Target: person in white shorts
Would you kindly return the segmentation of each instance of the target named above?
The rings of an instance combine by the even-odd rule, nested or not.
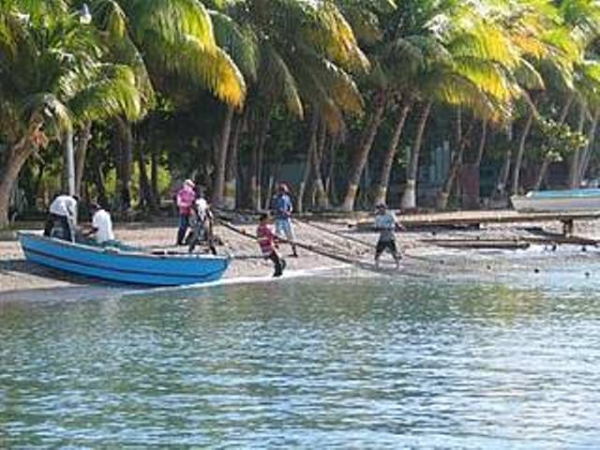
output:
[[[278,194],[273,200],[273,214],[275,218],[275,231],[278,236],[285,239],[290,243],[294,257],[298,257],[296,246],[294,242],[295,238],[291,217],[293,209],[293,205],[289,193],[289,189],[285,183],[280,183],[278,189]]]

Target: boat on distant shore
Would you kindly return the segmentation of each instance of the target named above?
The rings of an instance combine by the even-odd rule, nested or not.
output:
[[[515,195],[511,197],[511,202],[515,210],[523,212],[562,212],[581,211],[600,210],[600,189],[594,188],[586,188],[584,189],[550,190],[546,191],[531,191],[523,196]]]
[[[170,286],[185,285],[215,281],[221,278],[229,264],[229,258],[222,256],[161,252],[149,252],[142,249],[106,247],[82,244],[44,236],[33,232],[18,232],[18,239],[26,257],[29,261],[69,273],[121,283],[156,286]]]

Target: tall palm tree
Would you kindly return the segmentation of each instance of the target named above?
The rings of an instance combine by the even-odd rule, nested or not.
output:
[[[468,4],[452,1],[443,3],[442,8],[438,9],[438,5],[432,2],[429,9],[420,11],[424,15],[421,25],[421,39],[425,41],[421,67],[415,79],[414,90],[422,104],[417,124],[417,132],[407,169],[407,184],[402,199],[402,208],[411,209],[416,207],[416,188],[419,158],[423,134],[432,106],[436,102],[469,108],[482,117],[499,116],[506,113],[504,105],[512,99],[513,91],[503,75],[503,66],[512,66],[516,58],[503,35],[497,28],[489,25],[482,11]]]
[[[119,113],[132,119],[139,115],[141,102],[132,71],[127,66],[102,62],[102,49],[92,28],[81,26],[76,16],[69,11],[67,2],[46,2],[42,5],[37,2],[6,1],[0,9],[0,82],[0,124],[7,147],[2,155],[3,161],[0,177],[0,228],[8,224],[8,200],[21,169],[30,156],[46,147],[52,140],[60,140],[78,124],[78,120],[101,120]]]
[[[501,19],[511,35],[511,40],[521,53],[523,63],[518,69],[526,69],[530,74],[536,71],[541,81],[528,85],[525,78],[517,78],[523,90],[524,107],[525,113],[512,170],[511,192],[515,193],[519,190],[521,165],[524,158],[526,143],[534,120],[538,114],[536,100],[546,98],[558,94],[560,98],[567,98],[567,106],[572,103],[571,99],[574,88],[574,68],[582,56],[580,44],[573,38],[572,27],[565,21],[561,11],[554,2],[543,0],[530,0],[514,7]],[[504,163],[498,183],[499,191],[506,193],[511,169],[512,149],[508,146]],[[546,91],[544,95],[534,95],[542,90]],[[526,72],[522,71],[516,74],[521,76]],[[566,117],[567,107],[562,109]]]
[[[223,44],[245,43],[252,51],[234,51],[238,56],[233,56],[236,63],[249,53],[258,58],[258,77],[255,81],[250,78],[250,98],[247,108],[260,110],[260,114],[248,114],[249,119],[254,117],[261,122],[249,128],[257,131],[249,175],[249,191],[254,199],[253,206],[258,206],[259,177],[261,161],[271,114],[271,108],[278,104],[284,105],[289,113],[300,119],[304,118],[306,109],[317,110],[332,131],[336,131],[344,127],[344,114],[348,112],[355,113],[362,109],[362,98],[350,73],[368,70],[369,64],[361,50],[351,27],[341,10],[332,2],[311,2],[292,0],[258,1],[235,1],[225,9],[226,14],[234,20],[238,32],[230,25],[230,33],[216,33],[223,38]],[[220,20],[218,27],[229,24],[226,20]]]
[[[213,20],[224,22],[224,18],[211,12],[202,2],[194,0],[158,0],[150,2],[141,0],[93,0],[91,3],[95,21],[102,30],[114,57],[134,67],[149,104],[152,104],[155,89],[178,104],[196,97],[199,92],[207,90],[230,108],[224,129],[230,128],[230,119],[233,115],[233,108],[241,108],[245,100],[247,87],[244,76],[230,55],[217,42]],[[119,129],[124,132],[124,141],[130,144],[131,126],[121,120]],[[224,176],[223,163],[217,165],[217,178],[222,186]],[[229,132],[225,132],[221,140],[221,146],[227,145]],[[223,192],[221,187],[216,192]],[[226,154],[221,150],[220,155]]]

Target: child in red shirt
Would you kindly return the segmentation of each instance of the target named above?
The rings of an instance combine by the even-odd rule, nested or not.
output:
[[[277,251],[277,237],[270,227],[270,218],[268,214],[261,214],[259,220],[259,225],[257,229],[257,236],[259,245],[264,258],[269,259],[273,262],[275,271],[273,275],[275,277],[281,276],[286,265],[285,260],[280,257]]]

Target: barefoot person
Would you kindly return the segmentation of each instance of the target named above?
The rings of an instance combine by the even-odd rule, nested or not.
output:
[[[59,236],[63,239],[69,241],[74,241],[75,235],[75,229],[77,221],[77,203],[79,199],[76,195],[58,195],[50,205],[49,210],[44,229],[44,236],[50,237],[54,237],[57,230],[59,231]]]
[[[275,230],[277,235],[287,240],[291,245],[293,254],[291,256],[298,257],[296,246],[294,243],[295,237],[291,217],[293,210],[293,204],[289,194],[289,189],[285,183],[280,183],[278,187],[278,191],[277,195],[273,201],[273,207],[275,218]]]
[[[281,276],[285,267],[285,260],[281,258],[277,250],[277,237],[273,232],[270,225],[270,216],[265,213],[260,216],[259,221],[259,225],[257,229],[257,236],[259,245],[264,258],[272,260],[275,270],[273,276],[277,277]]]
[[[176,200],[177,206],[179,209],[179,227],[177,237],[177,245],[185,245],[185,239],[186,233],[190,225],[190,217],[193,211],[192,210],[196,198],[195,189],[195,184],[192,180],[188,179],[184,181],[183,186],[177,193]]]
[[[379,231],[380,235],[376,246],[375,259],[375,263],[376,267],[379,267],[379,259],[384,250],[388,249],[394,259],[397,269],[399,266],[399,261],[401,257],[397,249],[394,232],[395,233],[396,229],[401,229],[403,228],[397,221],[393,212],[388,210],[385,204],[381,203],[376,206],[377,209],[374,226],[375,230]]]

